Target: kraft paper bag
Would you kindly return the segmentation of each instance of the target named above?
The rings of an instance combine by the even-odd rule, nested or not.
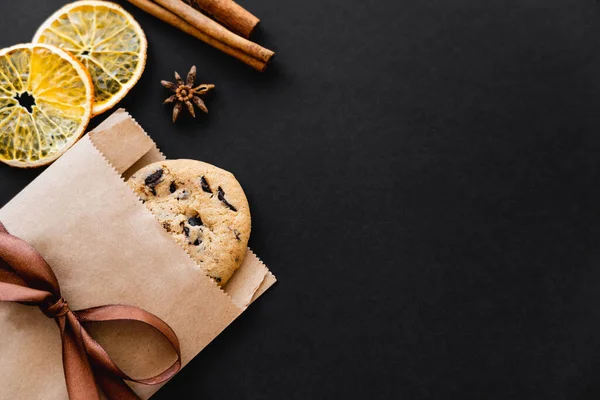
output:
[[[94,130],[84,137],[12,200],[0,210],[0,218],[10,233],[27,241],[45,258],[57,276],[63,295],[73,310],[109,304],[125,304],[139,307],[156,315],[171,326],[180,340],[183,366],[196,355],[275,282],[275,278],[261,261],[249,250],[241,267],[223,290],[206,276],[188,255],[159,224],[126,184],[124,180],[142,166],[166,159],[141,127],[123,110],[118,110]],[[14,303],[0,302],[0,399],[26,399],[66,400],[67,395],[62,363],[60,334],[55,322],[45,317],[38,308]],[[147,377],[158,373],[173,363],[176,356],[168,342],[155,331],[142,324],[129,321],[89,324],[88,332],[106,349],[113,359],[126,373],[135,378]],[[127,382],[142,399],[150,398],[161,386],[148,386]]]

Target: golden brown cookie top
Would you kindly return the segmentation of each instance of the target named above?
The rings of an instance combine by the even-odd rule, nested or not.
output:
[[[246,197],[240,185],[231,173],[206,163],[194,160],[181,159],[163,161],[151,164],[139,170],[127,182],[163,226],[190,255],[205,273],[212,278],[222,287],[242,263],[246,250],[251,228],[250,210]]]

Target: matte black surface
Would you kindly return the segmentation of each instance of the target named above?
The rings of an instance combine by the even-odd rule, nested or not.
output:
[[[126,4],[145,29],[150,43],[148,66],[142,79],[123,103],[170,158],[197,158],[234,172],[246,190],[254,216],[251,245],[281,281],[159,392],[155,399],[327,399],[342,398],[412,399],[597,399],[600,392],[600,3],[592,0],[374,0],[249,0],[239,2],[263,19],[259,42],[277,51],[276,61],[264,75]],[[196,63],[200,81],[218,86],[207,102],[210,114],[171,125],[170,108],[160,105],[166,93],[158,81],[170,78],[174,69],[182,73]],[[4,1],[0,21],[0,46],[29,40],[38,25],[63,2]],[[0,167],[1,206],[40,173]]]

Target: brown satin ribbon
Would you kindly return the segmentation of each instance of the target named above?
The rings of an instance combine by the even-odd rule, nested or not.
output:
[[[57,278],[50,267],[38,252],[24,241],[9,234],[0,221],[0,301],[17,302],[39,307],[46,316],[55,320],[61,332],[63,364],[68,394],[71,400],[100,400],[99,387],[109,399],[129,400],[140,399],[123,380],[150,385],[162,383],[174,376],[181,367],[181,357],[179,341],[175,333],[166,323],[156,316],[136,307],[121,305],[106,305],[72,312],[61,294]],[[177,354],[177,360],[161,374],[145,379],[133,379],[120,370],[111,359],[107,353],[85,330],[82,323],[90,322],[115,321],[126,320],[142,322],[156,329],[170,342]]]

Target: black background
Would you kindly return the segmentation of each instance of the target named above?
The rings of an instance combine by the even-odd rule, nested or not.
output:
[[[279,278],[279,283],[237,320],[158,394],[155,399],[329,399],[336,398],[419,399],[591,399],[600,397],[600,175],[600,3],[593,0],[370,0],[250,0],[239,2],[262,19],[262,29],[256,40],[278,52],[274,64],[263,75],[123,2],[145,29],[149,40],[149,59],[144,76],[123,103],[170,158],[197,158],[234,172],[246,190],[253,214],[251,246]],[[184,73],[196,63],[200,81],[218,86],[207,102],[211,114],[172,125],[159,80],[171,78],[174,70]],[[58,1],[4,1],[0,21],[0,46],[29,41],[39,24],[63,3]],[[39,173],[0,166],[0,205],[4,204]]]

